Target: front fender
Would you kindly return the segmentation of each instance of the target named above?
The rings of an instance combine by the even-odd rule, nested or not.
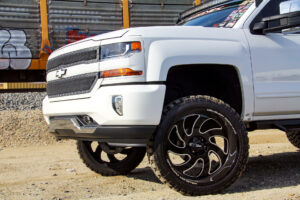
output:
[[[243,35],[239,40],[208,40],[196,39],[190,40],[186,39],[182,40],[158,40],[150,43],[147,64],[147,81],[166,81],[168,72],[172,67],[180,65],[198,65],[200,67],[206,64],[219,64],[233,66],[236,70],[239,76],[242,91],[244,107],[242,117],[245,120],[250,120],[252,115],[254,106],[253,93],[252,73],[250,55],[248,44]]]

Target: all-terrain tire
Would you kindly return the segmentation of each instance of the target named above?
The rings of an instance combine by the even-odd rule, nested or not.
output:
[[[90,145],[92,143],[89,141],[77,141],[77,149],[80,156],[85,165],[93,171],[104,176],[106,176],[125,175],[129,173],[139,165],[142,161],[144,157],[146,152],[146,148],[144,147],[133,147],[127,150],[126,154],[128,155],[122,160],[117,160],[113,157],[113,154],[107,155],[107,157],[111,157],[113,158],[109,161],[105,161],[101,159],[101,152],[103,152],[99,144],[96,150],[97,151],[93,151]]]
[[[192,195],[192,196],[218,193],[231,185],[242,173],[245,170],[248,158],[249,143],[246,129],[237,112],[227,104],[220,100],[213,97],[205,96],[188,96],[176,100],[166,106],[163,112],[161,122],[152,141],[149,142],[147,151],[152,168],[156,175],[162,182],[167,184],[172,188],[185,195]],[[226,152],[228,157],[224,163],[223,168],[219,168],[213,173],[215,173],[222,169],[226,170],[221,172],[227,173],[216,182],[218,174],[212,179],[203,176],[203,180],[214,180],[211,182],[201,182],[200,180],[202,175],[197,178],[189,178],[196,176],[187,175],[187,170],[182,173],[178,169],[190,161],[192,156],[197,156],[201,154],[200,152],[191,156],[186,154],[181,155],[181,159],[186,159],[183,164],[170,164],[171,162],[167,154],[171,151],[167,150],[167,142],[170,147],[175,144],[170,140],[173,129],[180,126],[178,121],[185,123],[187,117],[199,116],[197,120],[203,116],[202,114],[210,115],[224,121],[226,127],[230,127],[236,136],[237,139],[236,150],[231,166],[226,164],[232,152],[230,154],[230,150]],[[186,149],[191,148],[202,148],[200,144],[189,143],[187,142],[183,145]],[[193,137],[194,131],[198,127],[193,127],[199,122],[194,122],[190,136],[186,136],[188,131],[183,124],[183,129],[186,134],[184,137]],[[200,157],[194,164],[190,164],[191,167],[188,170],[194,170],[193,166],[198,166],[198,161],[202,159]],[[179,143],[190,140],[180,136],[180,138]],[[212,162],[210,161],[208,175],[211,170]],[[201,175],[204,168],[206,168],[203,160]],[[208,143],[214,143],[211,136]],[[180,135],[178,127],[176,131],[177,136]],[[204,123],[202,119],[202,123],[199,132]],[[198,132],[195,132],[196,137],[198,137]],[[230,167],[229,172],[226,168]],[[208,131],[213,131],[213,129],[209,129]],[[231,149],[231,147],[227,147],[227,149]],[[186,116],[183,121],[183,116]],[[187,147],[189,145],[192,147]]]
[[[291,144],[293,144],[295,147],[300,148],[300,132],[298,131],[287,131],[286,133],[287,137]]]

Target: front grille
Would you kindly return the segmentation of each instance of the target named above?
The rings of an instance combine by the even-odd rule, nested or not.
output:
[[[47,93],[50,99],[51,98],[65,96],[81,94],[87,93],[91,91],[96,82],[98,78],[98,73],[88,73],[90,74],[78,75],[80,76],[75,76],[68,78],[51,81],[50,80],[47,84]]]
[[[72,52],[58,56],[48,61],[47,66],[47,72],[48,72],[62,68],[64,68],[80,64],[87,63],[97,62],[98,60],[99,48],[95,49],[96,48],[86,48],[88,49],[84,49],[77,51]]]

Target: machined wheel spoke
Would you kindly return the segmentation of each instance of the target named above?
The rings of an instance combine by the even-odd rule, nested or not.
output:
[[[208,175],[209,175],[210,165],[209,159],[207,155],[203,155],[199,157],[195,157],[191,159],[190,164],[191,166],[187,169],[183,171],[183,174],[192,178],[204,177]],[[193,174],[190,173],[193,172]]]
[[[183,129],[179,129],[183,127],[182,126],[174,125],[170,132],[168,136],[168,139],[169,143],[176,147],[183,148],[185,148],[186,147],[186,143],[183,138],[183,137],[181,136],[185,134],[181,131],[181,132],[179,131]]]
[[[193,169],[195,166],[196,168],[196,165],[199,159],[200,161],[200,158],[198,157],[191,157],[189,160],[180,165],[174,166],[176,169],[184,174],[185,174],[189,171]]]
[[[229,172],[232,168],[232,164],[233,165],[235,161],[237,156],[237,152],[235,152],[232,154],[229,153],[225,161],[226,162],[222,164],[222,168],[219,170],[218,170],[211,176],[211,180],[214,180],[212,181],[219,179]]]
[[[219,128],[214,128],[210,129],[204,132],[201,132],[201,136],[202,136],[207,139],[211,138],[212,137],[218,136],[222,137],[226,137],[225,133],[224,133],[223,129]]]
[[[219,158],[223,166],[224,162],[225,163],[227,155],[226,154],[221,148],[216,145],[211,144],[209,148],[209,151],[213,151]]]
[[[197,122],[198,122],[201,116],[202,115],[196,114],[192,114],[187,116],[186,116],[183,121],[183,128],[185,132],[185,134],[189,137],[195,133],[195,131],[199,130],[199,126],[197,126]]]
[[[168,148],[168,150],[176,154],[186,154],[186,149],[175,145],[173,143],[169,143]]]
[[[200,158],[201,158],[203,162],[203,166],[202,166],[203,168],[201,174],[198,175],[203,177],[209,175],[210,169],[210,161],[209,156],[207,151],[204,155],[200,156]]]
[[[201,133],[201,127],[203,127],[203,126],[208,120],[208,118],[201,115],[200,116],[195,122],[193,132],[194,130],[193,134],[194,136],[199,134],[197,133]]]
[[[165,110],[152,145],[151,153],[153,149],[154,170],[161,180],[168,183],[177,190],[186,194],[193,195],[199,195],[217,192],[233,183],[241,174],[245,167],[248,154],[248,141],[246,129],[238,114],[229,105],[218,99],[208,96],[194,95],[181,98],[170,103]]]
[[[178,122],[177,129],[178,133],[178,137],[183,140],[186,141],[189,136],[188,132],[186,131],[189,131],[185,129],[184,124],[183,122],[179,123]]]

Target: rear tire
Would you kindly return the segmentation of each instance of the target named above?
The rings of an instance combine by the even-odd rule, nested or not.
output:
[[[242,173],[245,169],[248,158],[248,138],[246,129],[238,114],[230,106],[215,98],[206,96],[191,96],[178,99],[166,106],[161,122],[157,130],[153,143],[150,142],[147,150],[153,170],[157,176],[163,183],[167,183],[170,187],[185,195],[202,195],[216,193],[221,191],[230,186]],[[221,141],[220,144],[216,141]]]
[[[295,147],[300,148],[300,132],[298,131],[287,131],[286,133],[287,137],[291,144],[293,144]]]
[[[77,141],[77,147],[80,157],[88,168],[92,169],[91,170],[104,176],[125,175],[127,174],[137,167],[142,161],[145,155],[146,148],[142,147],[138,147],[124,148],[122,149],[118,148],[110,147],[97,142],[85,141]],[[123,159],[119,159],[120,156],[124,157]],[[124,155],[116,156],[120,154]],[[107,150],[108,147],[111,149]],[[104,150],[102,149],[106,149],[106,152]],[[96,143],[95,145],[92,143]]]

